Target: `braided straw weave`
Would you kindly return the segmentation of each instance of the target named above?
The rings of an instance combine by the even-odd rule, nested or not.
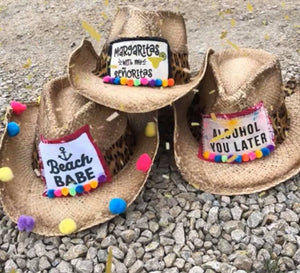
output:
[[[300,168],[300,156],[298,152],[300,148],[300,140],[299,136],[300,126],[299,112],[300,108],[300,95],[298,90],[289,97],[284,98],[282,87],[281,74],[278,61],[276,57],[262,50],[242,49],[238,51],[227,50],[220,53],[210,54],[208,63],[203,66],[206,68],[204,77],[199,86],[199,91],[195,96],[191,93],[176,102],[174,107],[175,119],[174,147],[176,162],[184,178],[195,187],[202,190],[218,194],[233,195],[251,193],[267,189],[276,185],[297,174]],[[281,144],[276,145],[276,149],[269,156],[246,163],[234,164],[211,163],[198,158],[197,154],[200,144],[193,136],[187,118],[190,106],[197,101],[201,113],[225,113],[236,112],[250,107],[262,100],[270,115],[280,110],[279,108],[285,103],[290,122],[288,134]]]
[[[69,62],[69,77],[71,85],[82,95],[91,100],[103,105],[126,112],[135,113],[146,112],[158,109],[170,104],[174,101],[183,96],[199,84],[201,74],[197,74],[194,78],[190,78],[188,59],[186,30],[184,20],[182,16],[171,12],[161,11],[146,11],[131,7],[125,7],[119,9],[114,19],[109,36],[99,57],[91,43],[85,40],[82,42],[81,46],[72,53]],[[131,87],[120,85],[116,85],[105,84],[101,78],[107,72],[108,58],[107,52],[109,43],[115,40],[128,37],[126,38],[141,37],[157,37],[166,39],[170,45],[171,57],[171,71],[175,80],[175,85],[171,87],[162,89],[142,86],[136,87]]]
[[[14,115],[11,110],[8,111],[6,122],[15,121],[20,125],[20,132],[16,137],[10,138],[6,133],[1,137],[0,165],[10,167],[14,174],[14,179],[8,183],[0,183],[0,199],[6,213],[15,223],[20,215],[32,215],[37,223],[33,232],[48,236],[60,235],[58,225],[65,217],[74,219],[80,231],[106,221],[114,217],[109,211],[108,206],[110,199],[116,197],[123,198],[129,206],[135,199],[144,185],[150,171],[144,173],[136,170],[136,161],[141,154],[146,153],[154,160],[158,145],[158,136],[150,138],[144,135],[144,128],[149,121],[155,121],[156,113],[143,114],[138,116],[132,115],[121,114],[110,122],[104,120],[115,111],[88,101],[75,93],[69,85],[66,76],[52,81],[44,87],[40,106],[31,104],[25,112],[19,116]],[[135,135],[136,141],[132,156],[122,170],[112,177],[112,181],[103,185],[86,195],[71,197],[50,199],[42,196],[44,185],[40,178],[36,177],[31,165],[33,160],[32,155],[35,145],[35,136],[42,132],[47,137],[58,137],[73,131],[87,123],[90,125],[92,136],[100,148],[107,148],[125,132],[127,121]]]

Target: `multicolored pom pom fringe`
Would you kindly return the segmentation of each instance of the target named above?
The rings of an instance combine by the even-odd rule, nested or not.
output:
[[[239,163],[251,161],[255,160],[255,159],[264,157],[270,155],[271,152],[274,151],[275,147],[274,145],[268,145],[268,146],[256,151],[243,154],[244,155],[223,155],[212,153],[208,151],[205,151],[202,155],[204,159],[213,162],[217,162],[217,163],[221,162],[226,163]]]
[[[106,76],[103,78],[103,82],[117,85],[126,85],[130,87],[135,86],[141,86],[160,87],[172,87],[175,83],[174,79],[173,78],[165,79],[149,79],[145,78],[137,79],[128,79],[124,77],[121,78],[119,77],[116,78],[108,76]]]
[[[107,179],[105,175],[101,175],[98,177],[98,181],[94,180],[86,184],[82,185],[77,185],[73,187],[64,187],[56,190],[52,189],[47,190],[46,195],[50,198],[59,197],[74,196],[80,194],[87,193],[97,188],[100,184],[105,183]]]

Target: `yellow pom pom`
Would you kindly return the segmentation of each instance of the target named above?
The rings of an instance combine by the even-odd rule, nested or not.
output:
[[[153,137],[156,136],[156,126],[155,122],[148,122],[145,128],[145,136],[149,137]]]
[[[256,157],[256,158],[260,158],[263,157],[263,152],[262,154],[261,150],[257,150],[255,151]]]
[[[203,153],[203,158],[205,159],[209,159],[210,152],[208,151],[207,151]]]
[[[12,180],[14,177],[12,170],[8,167],[3,167],[1,168],[0,169],[0,181],[4,182],[8,182]]]
[[[162,82],[162,86],[165,87],[169,86],[168,85],[168,80],[166,79],[165,78]]]
[[[75,230],[76,232],[77,226],[74,220],[69,218],[65,218],[67,219],[62,220],[59,225],[59,229],[62,234],[68,235],[74,232]]]
[[[120,81],[121,85],[126,85],[127,81],[128,80],[124,77],[121,77]]]
[[[61,189],[61,192],[63,196],[67,196],[69,193],[69,189],[65,187]]]

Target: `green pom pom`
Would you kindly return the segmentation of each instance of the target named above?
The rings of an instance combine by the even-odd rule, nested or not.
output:
[[[141,84],[139,79],[134,79],[134,86],[139,86]]]

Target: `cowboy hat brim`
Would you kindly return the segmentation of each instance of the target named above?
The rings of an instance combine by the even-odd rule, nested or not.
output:
[[[194,94],[190,93],[175,103],[174,106],[175,128],[174,133],[174,150],[176,163],[183,176],[188,183],[201,190],[216,194],[227,195],[231,195],[248,194],[265,190],[275,186],[297,174],[300,169],[300,155],[298,151],[300,150],[300,140],[299,136],[300,126],[300,120],[299,116],[300,108],[300,93],[298,88],[295,93],[285,99],[286,108],[291,121],[288,135],[282,144],[278,145],[274,151],[269,156],[249,162],[238,164],[229,164],[208,162],[198,158],[199,143],[193,136],[190,130],[188,122],[186,118],[188,109],[193,99]]]
[[[156,110],[165,106],[169,105],[186,94],[198,85],[202,77],[202,70],[186,84],[179,85],[175,85],[169,88],[155,88],[139,86],[140,87],[131,87],[120,85],[105,84],[101,78],[95,75],[92,72],[96,67],[98,56],[90,42],[84,39],[81,46],[72,53],[69,62],[69,81],[76,91],[81,95],[95,102],[106,106],[112,108],[130,113],[141,113]],[[206,63],[210,50],[208,50],[205,57],[204,63]]]
[[[150,168],[146,173],[136,170],[136,162],[141,154],[146,153],[154,160],[158,147],[159,142],[157,124],[156,125],[157,137],[148,137],[143,133],[147,122],[156,120],[156,112],[138,115],[129,114],[129,119],[130,125],[136,136],[136,144],[134,152],[129,161],[126,165],[117,175],[113,176],[111,182],[105,184],[88,194],[80,196],[50,199],[42,195],[45,185],[32,169],[32,153],[35,143],[35,133],[39,108],[37,104],[28,105],[26,112],[19,116],[15,115],[11,110],[8,111],[6,122],[13,121],[20,125],[20,133],[14,137],[9,137],[5,131],[0,144],[0,166],[6,166],[12,169],[14,176],[12,181],[5,183],[0,183],[0,197],[5,213],[16,223],[20,215],[29,215],[35,218],[36,224],[33,232],[47,236],[59,236],[64,235],[59,232],[58,226],[61,221],[66,218],[72,218],[77,223],[78,231],[86,229],[109,220],[116,216],[109,211],[109,201],[113,198],[117,197],[125,200],[128,206],[134,201],[142,189],[149,174]]]

